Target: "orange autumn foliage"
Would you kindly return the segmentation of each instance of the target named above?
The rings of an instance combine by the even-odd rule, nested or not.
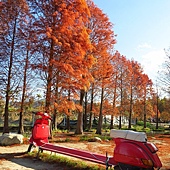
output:
[[[78,105],[80,104],[76,104],[72,101],[69,101],[65,98],[61,98],[63,99],[59,101],[61,102],[57,103],[55,102],[54,106],[56,110],[57,109],[59,113],[64,113],[69,116],[73,115],[72,114],[72,111],[82,112],[82,106]]]

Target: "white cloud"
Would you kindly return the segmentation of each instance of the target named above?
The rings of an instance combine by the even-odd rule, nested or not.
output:
[[[153,48],[152,47],[150,44],[145,42],[146,43],[139,44],[137,47],[138,50],[149,49]]]
[[[158,72],[161,68],[163,63],[164,63],[166,55],[165,54],[164,50],[163,49],[161,50],[154,50],[147,53],[141,56],[140,62],[144,70],[144,73],[148,74],[149,78],[153,80],[156,80],[156,77]]]

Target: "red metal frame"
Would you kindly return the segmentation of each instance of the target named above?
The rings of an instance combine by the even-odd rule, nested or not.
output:
[[[155,145],[149,142],[145,141],[138,141],[126,139],[118,137],[114,139],[116,145],[112,157],[108,157],[107,154],[103,155],[86,151],[70,148],[52,144],[48,143],[49,131],[48,119],[52,119],[51,118],[48,114],[44,114],[38,111],[38,115],[42,116],[42,118],[36,120],[32,131],[32,135],[30,139],[30,143],[35,145],[39,147],[39,151],[44,150],[58,153],[74,157],[93,162],[101,164],[105,164],[106,166],[123,164],[142,168],[149,168],[149,169],[153,167],[160,169],[161,166],[162,168],[162,164],[157,154],[156,153],[158,150]],[[149,166],[143,163],[143,160],[149,161],[152,164]],[[37,157],[39,153],[40,152],[38,152]]]
[[[57,145],[55,145],[48,143],[40,143],[42,144],[39,148],[43,150],[54,152],[70,156],[77,158],[78,158],[89,161],[101,164],[105,164],[108,163],[110,165],[115,165],[116,163],[113,158],[113,157],[108,158],[108,157],[103,155],[90,152],[76,149],[74,148],[70,148]]]

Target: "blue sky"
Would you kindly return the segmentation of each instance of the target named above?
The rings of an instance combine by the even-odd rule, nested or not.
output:
[[[103,13],[107,14],[109,19],[114,25],[113,29],[117,37],[116,36],[117,43],[115,46],[115,50],[118,50],[121,54],[125,56],[129,59],[133,59],[139,62],[143,68],[145,73],[148,74],[149,78],[156,82],[157,72],[161,70],[162,64],[165,60],[166,56],[164,50],[170,48],[170,0],[94,0],[94,2],[99,8],[103,10]]]

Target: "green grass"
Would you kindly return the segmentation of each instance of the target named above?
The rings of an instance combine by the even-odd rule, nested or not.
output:
[[[95,139],[93,138],[98,137],[102,140],[111,140],[112,139],[109,134],[110,133],[104,133],[101,135],[93,133],[88,134],[90,133],[86,134],[85,134],[81,136],[80,137],[80,141],[92,141],[92,139]]]
[[[71,169],[73,168],[75,170],[103,170],[107,169],[103,166],[93,165],[94,164],[89,165],[88,163],[81,160],[73,159],[67,157],[61,156],[55,154],[51,155],[47,153],[40,153],[39,158],[44,162],[57,163],[64,167],[70,167]],[[30,158],[31,157],[35,157],[37,156],[37,152],[31,152],[33,153],[29,153]],[[115,168],[110,168],[110,170],[112,170]]]

